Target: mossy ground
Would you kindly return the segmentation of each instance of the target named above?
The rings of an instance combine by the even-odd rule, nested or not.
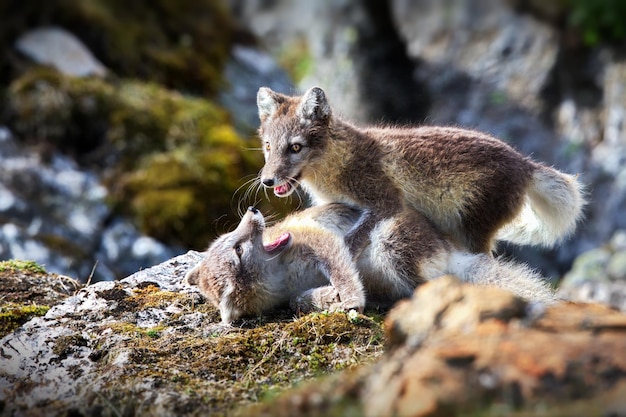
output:
[[[171,392],[176,398],[171,406],[173,411],[182,415],[226,415],[239,407],[272,397],[276,394],[303,381],[371,361],[382,353],[383,333],[380,315],[373,313],[369,315],[358,315],[342,313],[316,313],[298,317],[286,310],[277,310],[263,316],[244,320],[231,327],[222,327],[218,311],[214,307],[196,300],[193,295],[160,290],[157,286],[147,285],[129,294],[125,291],[111,291],[103,296],[118,303],[116,321],[102,325],[101,333],[113,332],[122,339],[109,347],[104,341],[93,356],[104,370],[123,356],[123,374],[105,382],[96,401],[125,414],[134,415],[155,410],[142,402],[151,387],[158,388],[160,392]],[[160,309],[176,305],[180,312],[150,328],[139,327],[131,321],[133,317],[151,309]],[[201,317],[197,326],[185,325],[187,314],[196,314]],[[70,337],[60,341],[59,351],[68,351],[67,341],[75,340]]]

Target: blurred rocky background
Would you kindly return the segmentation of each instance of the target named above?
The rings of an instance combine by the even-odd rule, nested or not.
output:
[[[579,0],[552,2],[513,0],[366,0],[308,1],[266,0],[125,2],[120,0],[35,2],[6,0],[0,4],[0,95],[0,259],[35,259],[49,270],[84,280],[109,280],[123,277],[190,249],[202,249],[215,235],[235,225],[241,207],[267,200],[263,192],[245,193],[263,163],[256,141],[256,90],[263,85],[294,94],[316,84],[324,87],[337,112],[359,123],[452,125],[483,130],[503,139],[525,153],[578,176],[587,186],[589,204],[577,234],[554,250],[502,247],[500,253],[527,261],[574,298],[580,296],[600,298],[617,306],[624,302],[623,292],[611,289],[626,279],[626,27],[626,2]],[[273,200],[261,207],[269,213],[283,213],[299,204]]]

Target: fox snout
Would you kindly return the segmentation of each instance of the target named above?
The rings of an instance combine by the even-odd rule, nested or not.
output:
[[[260,211],[256,207],[250,206],[240,222],[234,233],[238,235],[256,235],[256,232],[262,232],[265,226],[265,222],[264,217]]]

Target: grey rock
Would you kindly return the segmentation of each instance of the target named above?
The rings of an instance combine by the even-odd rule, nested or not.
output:
[[[76,36],[59,27],[43,27],[26,32],[15,41],[15,48],[22,53],[38,63],[52,66],[64,74],[79,77],[92,75],[103,76],[108,72],[103,65]]]
[[[215,332],[220,325],[206,325],[206,318],[196,312],[173,305],[143,309],[139,312],[118,310],[118,300],[149,284],[164,290],[193,294],[197,294],[197,290],[181,282],[185,272],[199,261],[201,253],[189,252],[156,266],[138,272],[118,282],[99,282],[83,288],[75,295],[52,307],[44,317],[34,318],[17,330],[0,340],[0,355],[2,359],[0,370],[0,403],[4,404],[4,413],[8,415],[28,415],[36,410],[47,415],[56,415],[71,409],[85,409],[86,403],[94,401],[94,395],[105,382],[112,383],[132,352],[127,349],[115,348],[121,340],[132,335],[116,334],[106,327],[117,323],[150,329],[175,316],[178,330],[187,326],[188,331]],[[150,389],[149,381],[145,381],[148,385],[142,390],[149,398],[152,393],[156,401],[162,402],[163,412],[172,414],[172,404],[167,404],[168,390],[158,393]],[[32,388],[17,390],[20,382],[32,384]],[[108,358],[103,362],[97,358],[105,351]]]
[[[33,260],[45,266],[48,271],[77,278],[85,282],[90,276],[93,281],[119,279],[145,267],[157,264],[182,252],[181,249],[170,247],[138,232],[136,228],[126,220],[113,216],[106,203],[107,191],[95,174],[87,170],[80,169],[74,161],[66,156],[54,152],[45,162],[36,150],[19,146],[6,129],[0,138],[0,231],[0,259],[22,259]]]
[[[599,248],[595,248],[582,253],[575,259],[572,269],[564,276],[559,289],[559,297],[575,301],[604,303],[626,312],[626,248],[624,248],[624,241],[626,234],[624,230],[617,230],[607,244]]]
[[[615,281],[611,282],[594,280],[582,280],[574,285],[570,285],[559,288],[557,294],[561,299],[578,302],[591,303],[599,303],[607,305],[626,313],[626,281]]]
[[[238,129],[246,134],[257,129],[259,120],[256,104],[256,97],[259,87],[263,86],[270,87],[275,91],[290,93],[293,88],[292,83],[284,70],[278,66],[273,57],[259,49],[240,45],[233,46],[230,60],[227,64],[224,75],[227,81],[228,85],[220,94],[219,100],[231,113]]]
[[[428,94],[412,75],[414,64],[408,60],[404,51],[405,47],[395,31],[387,2],[350,1],[344,0],[329,2],[292,2],[284,0],[269,2],[255,0],[251,1],[234,1],[230,4],[240,22],[257,36],[274,56],[280,56],[287,51],[299,50],[303,58],[311,61],[311,69],[298,84],[300,91],[315,85],[321,85],[331,99],[333,106],[345,116],[359,122],[381,121],[392,122],[415,122],[421,119]]]

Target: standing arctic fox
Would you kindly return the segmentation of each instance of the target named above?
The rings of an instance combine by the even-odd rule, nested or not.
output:
[[[276,197],[287,197],[300,184],[316,204],[331,202],[345,202],[368,210],[348,239],[350,248],[355,249],[379,220],[392,216],[408,208],[422,213],[442,231],[473,253],[489,253],[493,248],[495,240],[504,240],[514,243],[550,246],[574,231],[584,204],[580,185],[575,178],[525,157],[500,140],[475,131],[446,127],[392,128],[358,128],[334,115],[322,88],[313,87],[300,97],[285,96],[263,87],[258,90],[257,101],[261,124],[259,129],[265,160],[260,179],[264,186],[273,188]]]
[[[399,299],[409,297],[419,284],[446,274],[454,274],[465,282],[499,286],[530,300],[546,302],[554,301],[553,292],[540,276],[523,265],[497,259],[485,254],[474,254],[458,249],[450,242],[419,212],[407,211],[377,223],[355,259],[343,241],[345,237],[358,221],[363,212],[355,207],[337,203],[313,207],[293,214],[281,222],[267,228],[262,214],[256,209],[250,208],[234,231],[220,236],[210,246],[203,260],[188,272],[185,279],[188,283],[197,285],[210,302],[219,308],[223,323],[228,324],[245,315],[256,314],[286,302],[299,311],[363,309],[366,304],[376,306],[390,306]]]

